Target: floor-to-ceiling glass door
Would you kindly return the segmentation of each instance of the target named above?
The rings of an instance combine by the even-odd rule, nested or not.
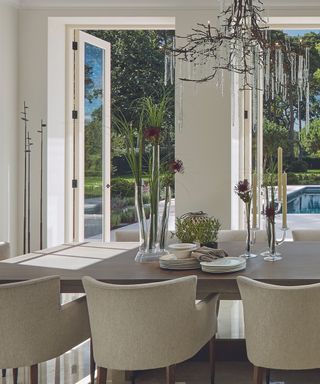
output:
[[[76,31],[75,49],[74,106],[75,129],[74,134],[74,193],[74,238],[79,241],[88,239],[93,240],[108,241],[110,237],[110,43],[97,38],[81,31]]]

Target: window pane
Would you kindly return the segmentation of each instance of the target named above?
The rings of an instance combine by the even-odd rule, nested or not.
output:
[[[84,182],[85,187],[84,220],[84,235],[85,239],[102,239],[103,189],[103,138],[104,134],[103,109],[104,91],[103,87],[104,81],[104,50],[87,43],[86,43],[85,46],[85,100],[84,104],[85,112],[85,159]]]

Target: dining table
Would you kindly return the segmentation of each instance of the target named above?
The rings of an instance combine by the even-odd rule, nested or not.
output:
[[[112,242],[108,243],[94,242],[68,243],[0,261],[0,284],[21,281],[46,276],[59,275],[61,279],[61,292],[68,293],[83,292],[82,276],[90,276],[101,281],[116,284],[134,284],[163,281],[189,275],[197,275],[197,297],[212,293],[231,294],[238,294],[239,292],[236,280],[237,276],[246,276],[253,279],[273,284],[288,285],[299,285],[320,282],[320,242],[295,242],[289,241],[283,243],[278,249],[282,255],[282,260],[274,262],[265,261],[260,253],[266,250],[266,243],[256,243],[253,247],[253,251],[257,254],[257,258],[247,259],[245,269],[234,273],[214,274],[203,272],[199,269],[189,270],[171,270],[161,269],[158,262],[144,263],[135,262],[135,256],[137,252],[138,243],[126,242]],[[244,244],[240,241],[219,243],[219,248],[223,249],[231,256],[238,256],[244,252]]]
[[[282,256],[281,260],[274,262],[265,261],[260,253],[266,250],[266,243],[257,243],[252,247],[257,257],[246,260],[246,269],[237,272],[217,274],[204,272],[200,269],[186,270],[176,270],[160,269],[159,262],[139,263],[134,260],[138,247],[138,243],[130,242],[88,242],[70,243],[36,251],[23,255],[0,261],[0,284],[22,281],[47,276],[57,275],[61,278],[61,293],[80,293],[84,291],[82,281],[82,276],[90,276],[103,282],[118,284],[136,284],[163,281],[189,275],[197,275],[197,298],[200,299],[212,293],[220,293],[222,298],[240,298],[236,278],[240,276],[244,276],[267,283],[283,285],[302,285],[320,282],[320,242],[297,242],[289,241],[283,243],[278,249]],[[233,242],[219,243],[218,247],[226,251],[229,256],[238,256],[243,253],[245,244],[239,240]],[[125,383],[124,372],[115,372],[112,382],[117,384]]]

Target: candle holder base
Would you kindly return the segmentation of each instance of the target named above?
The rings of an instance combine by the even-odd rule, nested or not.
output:
[[[264,260],[267,261],[272,262],[282,260],[282,258],[281,254],[277,252],[278,253],[272,254],[274,255],[269,254],[269,256],[264,257]]]
[[[256,258],[257,256],[257,254],[252,253],[249,251],[250,252],[245,252],[245,253],[240,255],[240,257],[242,257],[246,259]]]
[[[264,257],[269,257],[270,255],[270,251],[268,250],[266,250],[260,253],[260,255]],[[281,256],[281,253],[276,251],[275,254],[275,256]]]

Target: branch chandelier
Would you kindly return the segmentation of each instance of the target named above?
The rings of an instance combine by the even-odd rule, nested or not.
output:
[[[293,88],[298,100],[298,105],[306,98],[306,125],[309,124],[309,49],[300,47],[293,49],[288,38],[284,41],[272,42],[271,33],[263,16],[264,9],[261,0],[232,0],[227,6],[220,0],[221,9],[216,26],[211,25],[210,21],[206,24],[198,24],[187,36],[176,36],[176,42],[180,44],[176,47],[175,41],[172,47],[166,49],[165,68],[165,83],[172,82],[174,67],[179,66],[180,81],[202,83],[215,79],[218,85],[223,86],[223,77],[225,72],[230,72],[239,75],[239,90],[254,89],[264,90],[264,100],[273,100],[279,95],[285,102]],[[263,80],[258,80],[262,70]]]

